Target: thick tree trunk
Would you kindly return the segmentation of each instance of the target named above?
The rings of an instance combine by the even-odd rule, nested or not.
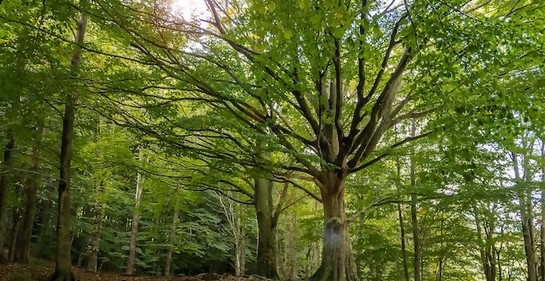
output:
[[[70,214],[70,197],[69,193],[70,189],[70,166],[72,150],[73,127],[74,115],[74,99],[70,96],[67,100],[63,122],[63,127],[61,151],[61,157],[60,178],[58,192],[58,211],[57,234],[57,244],[56,267],[52,280],[57,281],[67,281],[74,280],[72,275],[71,266],[71,255]]]
[[[63,127],[61,151],[61,157],[60,178],[58,192],[58,211],[57,234],[57,244],[56,267],[52,280],[57,281],[68,281],[73,280],[71,268],[71,255],[70,214],[70,166],[72,150],[73,127],[74,115],[74,99],[70,95],[67,99],[63,121]]]
[[[270,278],[278,279],[277,262],[277,249],[276,245],[277,221],[273,216],[272,203],[272,182],[266,179],[256,179],[255,184],[254,201],[258,225],[258,239],[257,268],[257,274]]]
[[[101,181],[97,189],[97,197],[95,200],[94,213],[93,232],[92,230],[91,240],[89,244],[89,255],[87,265],[87,270],[93,272],[97,272],[98,258],[99,246],[102,226],[104,214],[103,213],[103,206],[99,194],[104,191],[104,183],[105,182]]]
[[[135,203],[131,225],[130,241],[129,248],[128,262],[125,274],[130,275],[134,274],[134,268],[136,257],[136,242],[138,231],[138,226],[140,218],[139,211],[139,207],[141,202],[141,198],[143,189],[142,187],[143,181],[141,173],[137,171],[136,186],[135,199]],[[139,160],[143,162],[144,160],[143,150],[141,147],[139,150]]]
[[[32,166],[30,170],[30,174],[26,180],[25,185],[25,209],[24,211],[22,227],[18,250],[17,251],[17,262],[19,263],[28,264],[28,260],[30,251],[33,226],[36,213],[37,197],[38,177],[40,166],[40,157],[41,137],[43,133],[43,125],[41,121],[37,129],[37,135],[32,153]]]
[[[174,213],[169,240],[169,246],[165,262],[165,268],[164,273],[165,277],[170,275],[170,270],[172,259],[172,255],[175,247],[176,239],[176,234],[177,224],[179,216],[179,208],[177,207],[178,203],[176,200],[176,204],[175,208]]]
[[[324,230],[322,254],[322,261],[320,266],[316,272],[310,277],[310,280],[329,281],[346,281],[359,280],[353,258],[348,228],[348,224],[345,212],[344,191],[344,179],[339,179],[335,176],[329,175],[329,178],[335,177],[335,180],[329,181],[325,185],[322,181],[321,192],[324,214]]]
[[[67,281],[74,280],[71,268],[71,251],[70,218],[71,214],[70,201],[70,167],[71,163],[73,146],[74,126],[75,98],[73,94],[68,94],[66,98],[66,103],[64,112],[60,159],[60,174],[58,192],[58,211],[57,234],[57,244],[56,267],[51,280],[56,281]],[[83,43],[87,21],[86,15],[82,15],[78,23],[78,29],[76,39],[77,44],[72,59],[72,67],[74,73],[81,62],[81,55],[82,51],[81,46]]]
[[[4,244],[6,229],[5,223],[7,206],[7,195],[11,178],[12,172],[10,171],[12,162],[12,156],[13,150],[15,146],[15,140],[13,134],[8,130],[7,137],[7,142],[5,145],[4,149],[1,174],[0,179],[0,252],[2,252]],[[0,255],[0,262],[6,262],[4,255]]]

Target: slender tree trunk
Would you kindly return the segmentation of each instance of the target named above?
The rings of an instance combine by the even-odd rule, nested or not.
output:
[[[495,253],[496,255],[496,262],[498,269],[498,281],[502,281],[503,279],[503,274],[501,262],[501,251],[503,247],[503,242],[501,242],[499,248],[500,249],[497,249]],[[500,235],[503,236],[504,234],[504,229],[503,224],[500,228]]]
[[[295,211],[292,211],[291,217],[287,218],[286,223],[286,227],[284,243],[284,280],[296,280],[298,271],[297,256],[297,239],[298,235],[297,222],[297,215]]]
[[[540,280],[545,280],[545,193],[543,190],[541,193],[541,205],[542,203],[541,209],[540,238],[540,273],[541,277]]]
[[[521,201],[525,203],[521,204],[522,213],[522,217],[521,215],[523,233],[525,245],[525,252],[527,257],[528,269],[528,281],[538,281],[538,274],[537,251],[534,232],[534,221],[532,197],[532,193],[533,189],[528,189],[525,193],[525,198]],[[530,173],[529,161],[525,156],[524,164],[525,182],[530,182],[532,181]]]
[[[7,142],[5,145],[4,149],[1,174],[0,179],[0,252],[3,252],[4,241],[5,239],[6,227],[4,221],[6,220],[7,200],[7,195],[11,178],[12,172],[10,171],[12,163],[12,155],[15,145],[15,139],[10,129],[7,134]],[[0,262],[6,262],[4,255],[0,255]]]
[[[527,216],[522,216],[522,226],[524,242],[524,246],[527,263],[528,277],[528,281],[537,281],[536,263],[535,256],[535,250],[533,238],[533,226],[531,218]]]
[[[15,256],[18,237],[18,235],[17,235],[20,231],[20,223],[21,219],[20,212],[19,208],[13,208],[11,220],[12,220],[10,233],[8,257],[8,261],[11,262],[15,261]]]
[[[58,192],[58,211],[57,234],[57,247],[56,266],[55,271],[51,279],[54,281],[67,281],[74,280],[71,268],[71,259],[70,210],[70,167],[71,163],[73,146],[74,126],[75,98],[73,94],[66,95],[66,103],[64,112],[60,160],[60,174]],[[82,50],[80,46],[83,44],[87,20],[86,16],[83,13],[78,23],[78,28],[76,38],[76,47],[72,59],[72,71],[75,72],[81,63],[81,56]]]
[[[528,271],[528,281],[537,281],[537,269],[535,247],[534,235],[533,216],[528,211],[528,209],[525,209],[526,214],[521,216],[522,222],[522,226],[526,257],[527,261]],[[525,204],[532,204],[529,202],[525,202]]]
[[[228,231],[230,233],[234,247],[233,252],[234,252],[233,263],[236,277],[245,274],[245,253],[246,245],[245,214],[245,210],[240,204],[236,204],[231,200],[226,198],[234,198],[234,194],[228,190],[226,196],[217,192],[214,193],[221,208],[216,210],[224,215],[227,221]]]
[[[51,212],[53,203],[49,200],[45,199],[47,200],[42,200],[40,206],[38,210],[39,219],[40,223],[37,231],[38,235],[38,240],[35,245],[35,249],[34,254],[39,258],[47,258],[46,252],[44,249],[47,244],[47,236],[51,231],[51,225],[50,223],[52,215]],[[55,188],[54,183],[50,182],[45,185],[45,194],[53,194]]]
[[[142,187],[143,181],[141,173],[137,171],[136,185],[135,200],[135,204],[134,208],[132,221],[131,225],[130,242],[129,249],[128,262],[126,270],[126,275],[132,275],[134,272],[134,268],[136,257],[136,242],[138,231],[138,226],[140,218],[139,212],[139,208],[141,201],[141,197],[143,188]],[[143,162],[144,160],[143,150],[141,147],[139,150],[139,160]]]
[[[348,229],[348,224],[345,212],[344,189],[344,178],[339,178],[336,172],[327,172],[327,175],[323,176],[325,183],[321,182],[320,188],[324,211],[324,230],[322,256],[322,262],[319,268],[310,278],[310,280],[331,281],[346,281],[359,280],[352,254],[351,244]]]
[[[495,209],[493,204],[492,206],[489,215],[488,223],[486,229],[486,239],[487,243],[486,250],[486,256],[488,263],[490,266],[490,273],[489,273],[491,281],[495,281],[496,279],[497,272],[495,255],[496,249],[495,243],[493,235],[495,230],[495,224],[493,216],[497,213]]]
[[[34,146],[32,150],[32,166],[30,170],[30,174],[25,183],[25,207],[22,228],[19,245],[19,249],[17,251],[17,262],[19,263],[28,264],[28,260],[30,251],[33,226],[36,213],[38,179],[38,175],[40,168],[40,159],[41,155],[40,151],[41,143],[41,137],[43,134],[43,124],[41,120],[37,128],[37,134]]]
[[[176,200],[176,203],[174,213],[169,240],[169,247],[165,263],[165,269],[164,273],[165,277],[170,275],[170,270],[172,258],[172,255],[175,247],[176,239],[176,234],[177,224],[179,216],[178,200]]]
[[[241,246],[238,240],[236,238],[234,244],[234,249],[235,253],[234,260],[235,276],[241,276],[242,274],[241,265],[242,261],[240,247],[241,249]]]
[[[477,239],[479,247],[479,251],[482,267],[483,272],[487,281],[496,281],[490,278],[494,278],[492,272],[491,265],[488,258],[487,247],[488,247],[485,242],[483,238],[483,227],[480,216],[481,216],[476,207],[473,211],[474,212],[475,220],[477,231]]]
[[[244,217],[244,210],[241,206],[237,208],[231,201],[230,204],[233,214],[233,228],[235,243],[235,276],[241,276],[245,274],[245,262],[246,254],[245,256],[246,244],[246,233]]]
[[[411,195],[411,220],[412,224],[413,244],[414,251],[413,262],[413,275],[414,281],[421,281],[421,244],[419,234],[418,220],[417,213],[417,200],[415,195]]]
[[[405,230],[402,211],[401,204],[398,203],[397,205],[399,221],[400,226],[400,230],[401,248],[402,254],[403,270],[405,281],[410,281],[410,277],[408,267],[406,249],[406,245]]]
[[[255,182],[254,202],[258,224],[258,233],[257,274],[270,278],[278,279],[277,262],[277,248],[276,244],[277,226],[277,220],[274,219],[272,205],[272,182],[266,179],[259,178]]]
[[[240,237],[237,250],[238,253],[237,256],[239,271],[239,276],[244,275],[246,271],[246,231],[245,224],[243,224],[241,219],[241,224],[239,224],[240,232]]]
[[[403,216],[402,207],[399,202],[397,205],[398,216],[400,229],[400,234],[401,246],[402,256],[403,272],[405,281],[410,281],[410,275],[408,267],[407,257],[406,242],[405,225]],[[400,185],[401,177],[401,164],[398,156],[396,159],[396,169],[397,175],[396,186],[398,189],[402,186]],[[397,131],[395,137],[397,143]]]
[[[421,268],[421,262],[422,258],[421,253],[421,244],[419,230],[417,212],[417,195],[411,195],[411,217],[413,240],[414,253],[414,257],[413,268],[414,270],[413,275],[414,281],[421,281],[421,275],[422,277]],[[411,156],[410,163],[410,184],[412,189],[414,190],[416,186],[416,177],[414,161]],[[413,122],[411,129],[411,135],[414,136],[415,134],[415,123]]]
[[[445,255],[444,254],[444,216],[442,212],[441,214],[440,229],[440,236],[441,238],[439,255],[438,260],[438,268],[436,278],[437,281],[442,281],[443,277],[443,271]]]
[[[103,206],[100,198],[100,194],[104,191],[104,182],[102,179],[98,186],[97,191],[97,196],[95,200],[94,207],[94,216],[93,229],[89,246],[89,255],[87,265],[87,270],[93,272],[97,272],[98,258],[99,246],[102,226],[104,214],[103,213]]]
[[[540,234],[540,271],[541,281],[545,281],[545,191],[541,190],[541,211]],[[545,160],[545,140],[541,140],[541,160]],[[545,166],[541,166],[541,184],[545,184]]]
[[[533,232],[533,218],[532,213],[531,190],[520,190],[523,186],[517,185],[519,192],[518,197],[519,203],[519,207],[522,229],[528,277],[527,275],[527,281],[537,281],[537,266],[535,248],[535,242]],[[530,182],[531,178],[530,171],[528,170],[529,166],[528,156],[523,158],[523,167],[524,177],[521,177],[520,169],[518,159],[518,155],[512,152],[512,156],[515,179],[519,180],[523,180],[526,182]]]
[[[443,279],[443,274],[444,260],[444,256],[441,255],[439,258],[438,264],[437,281],[442,281]]]

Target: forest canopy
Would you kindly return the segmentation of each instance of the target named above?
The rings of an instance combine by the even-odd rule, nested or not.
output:
[[[521,280],[536,281],[545,279],[545,102],[544,49],[545,5],[540,0],[296,0],[42,0],[0,0],[0,142],[2,148],[0,188],[0,263],[30,264],[31,268],[50,261],[56,264],[47,277],[53,281],[81,279],[74,269],[125,275],[165,275],[230,274],[240,278],[248,274],[276,280]]]

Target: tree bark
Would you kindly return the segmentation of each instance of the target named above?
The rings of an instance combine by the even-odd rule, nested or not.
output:
[[[527,263],[528,277],[528,281],[537,281],[536,263],[535,254],[535,244],[533,236],[533,227],[532,220],[531,216],[526,215],[521,216],[522,224],[523,237],[524,241],[524,246]]]
[[[11,178],[12,172],[10,171],[12,163],[12,156],[15,145],[15,139],[10,129],[7,134],[7,143],[5,144],[3,156],[2,167],[2,174],[0,178],[0,252],[3,252],[3,249],[5,237],[6,227],[4,222],[6,218],[7,202],[7,195]],[[0,254],[0,262],[5,262],[8,260],[4,260],[5,256]]]
[[[444,222],[444,218],[443,213],[441,213],[440,230],[440,236],[441,238],[439,255],[438,260],[438,268],[436,276],[437,276],[436,280],[438,281],[442,281],[443,277],[444,259],[445,261],[444,248]]]
[[[18,234],[20,230],[20,222],[21,220],[20,211],[18,207],[17,208],[13,208],[12,213],[11,222],[12,220],[11,227],[9,238],[8,262],[12,262],[15,261],[16,246],[17,246]]]
[[[411,197],[411,202],[410,206],[411,216],[412,229],[413,241],[414,254],[413,259],[413,277],[414,281],[420,281],[422,276],[421,269],[421,244],[419,231],[417,211],[417,205],[418,201],[417,196],[413,194]],[[416,188],[416,176],[414,160],[411,155],[410,164],[410,185],[413,190]],[[416,126],[413,121],[411,128],[411,136],[415,135]]]
[[[486,248],[486,258],[488,262],[489,266],[489,281],[495,281],[497,273],[495,253],[496,249],[495,243],[493,235],[495,230],[495,222],[493,216],[495,216],[496,212],[494,205],[492,205],[491,209],[488,214],[489,216],[485,229],[486,239],[487,243]]]
[[[165,277],[170,275],[170,270],[172,258],[172,256],[175,246],[174,246],[176,242],[176,229],[179,216],[179,215],[178,200],[176,200],[176,203],[174,213],[169,240],[169,247],[165,262],[165,269],[164,273]]]
[[[345,212],[344,189],[344,177],[333,171],[327,171],[319,183],[320,187],[324,213],[324,227],[322,255],[322,261],[320,266],[316,272],[310,277],[310,280],[323,281],[346,281],[359,280],[352,254],[351,244],[348,229],[348,224]]]
[[[130,241],[129,248],[128,262],[125,274],[130,275],[134,274],[134,268],[136,257],[136,242],[138,231],[138,226],[140,218],[139,211],[139,207],[141,202],[143,179],[141,173],[137,171],[136,186],[135,199],[135,203],[131,225]],[[143,150],[141,147],[139,150],[139,160],[143,162],[144,160]]]
[[[419,230],[417,212],[417,199],[415,195],[411,195],[411,220],[412,224],[413,244],[414,254],[413,259],[413,277],[414,281],[421,281],[421,243],[420,241]]]
[[[487,281],[495,281],[495,276],[493,276],[490,262],[488,258],[487,250],[487,246],[483,238],[483,228],[480,217],[480,213],[477,210],[477,208],[474,208],[475,221],[477,232],[477,240],[479,247],[479,251],[482,267],[483,272]]]
[[[531,196],[531,190],[517,183],[518,193],[519,207],[522,229],[527,270],[527,281],[537,281],[538,274],[537,273],[537,267],[535,245],[533,220]],[[516,180],[520,181],[522,180],[528,183],[531,179],[529,168],[529,162],[528,157],[524,157],[522,168],[524,175],[522,178],[521,176],[517,153],[512,153],[513,167]]]
[[[58,211],[56,268],[51,280],[56,281],[67,281],[74,280],[71,267],[71,252],[70,217],[70,181],[71,163],[73,146],[74,126],[75,104],[75,96],[72,94],[67,94],[64,112],[60,159],[60,174],[58,190]],[[72,72],[74,73],[81,63],[82,45],[84,40],[87,18],[85,14],[82,14],[78,23],[76,39],[76,46],[72,58]]]
[[[409,273],[407,260],[406,245],[405,229],[404,224],[402,211],[401,204],[397,204],[398,213],[400,228],[400,232],[401,246],[402,256],[403,270],[405,281],[410,281],[410,277]]]
[[[255,180],[254,202],[258,224],[258,235],[257,274],[274,279],[278,279],[277,262],[277,249],[276,245],[277,221],[273,216],[272,199],[272,181],[260,178]]]
[[[236,266],[238,275],[236,276],[241,276],[245,274],[246,268],[246,231],[245,224],[242,223],[242,217],[241,219],[242,214],[239,214],[239,218],[241,223],[239,225],[239,231],[240,239],[238,239],[238,244],[236,248],[236,260],[237,264]]]
[[[27,178],[25,184],[25,208],[23,217],[23,221],[19,245],[17,252],[17,262],[19,263],[28,264],[28,260],[30,251],[33,225],[36,213],[37,203],[38,176],[40,168],[40,159],[41,155],[40,150],[41,144],[41,140],[43,133],[43,123],[41,120],[38,125],[36,138],[32,152],[32,166],[30,170],[30,174]]]
[[[540,262],[541,260],[540,267],[540,271],[541,281],[545,281],[545,191],[541,190],[541,211],[540,234]],[[545,160],[545,141],[541,139],[541,160]],[[541,184],[545,184],[545,166],[541,166]]]

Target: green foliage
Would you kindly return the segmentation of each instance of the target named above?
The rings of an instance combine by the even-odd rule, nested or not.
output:
[[[164,272],[167,253],[172,248],[171,273],[194,273],[232,270],[234,245],[225,213],[218,211],[218,199],[203,191],[212,190],[252,205],[254,177],[290,176],[308,191],[290,190],[287,213],[298,216],[297,258],[299,276],[306,276],[318,267],[310,258],[320,252],[323,224],[322,209],[306,192],[318,193],[316,172],[343,170],[346,174],[346,201],[354,259],[362,280],[403,280],[403,254],[406,258],[411,276],[414,257],[412,226],[418,224],[418,236],[422,242],[423,280],[435,280],[441,263],[443,280],[479,280],[483,273],[481,252],[496,248],[505,275],[524,276],[525,252],[520,216],[533,212],[536,226],[541,208],[543,156],[539,147],[544,138],[543,28],[545,13],[537,1],[412,1],[387,8],[388,1],[368,1],[364,17],[360,16],[361,1],[262,1],[227,1],[218,23],[183,20],[171,15],[168,1],[7,1],[0,5],[0,141],[4,145],[8,131],[13,133],[17,145],[7,203],[10,220],[22,212],[26,179],[33,173],[38,173],[38,213],[34,224],[33,255],[53,259],[55,255],[56,183],[64,95],[72,92],[78,100],[72,169],[72,226],[74,262],[86,263],[90,257],[90,241],[99,225],[99,271],[123,272],[127,263],[132,216],[139,214],[136,269],[140,273],[160,275]],[[336,137],[344,141],[370,123],[379,99],[373,94],[357,114],[359,81],[367,95],[376,82],[377,94],[384,89],[406,50],[412,55],[391,107],[402,104],[407,94],[412,99],[390,119],[395,120],[384,132],[372,131],[378,140],[362,159],[354,157],[356,146],[339,146],[348,152],[345,159],[327,158],[328,128],[339,126]],[[79,11],[90,18],[82,65],[76,76],[71,72],[72,34]],[[255,264],[257,231],[254,213],[244,208],[247,267],[250,272],[261,265]],[[333,57],[339,55],[342,112],[337,117],[332,98],[317,88],[337,79]],[[42,161],[38,171],[30,171],[37,127],[45,127],[40,147]],[[397,145],[411,134],[413,123],[417,134],[433,132],[428,138]],[[138,175],[143,178],[141,205],[135,209],[135,190]],[[389,59],[382,65],[396,23],[399,27]],[[26,272],[13,272],[10,280],[32,280]],[[180,211],[172,242],[170,237],[175,210]],[[283,235],[278,241],[283,255],[289,242]],[[406,251],[401,248],[400,227],[405,229]],[[514,161],[523,176],[513,180]],[[374,163],[361,171],[349,170],[363,163]],[[279,220],[278,231],[288,230],[287,221]],[[363,60],[365,75],[361,78],[358,61]],[[415,221],[409,209],[414,199],[416,211]],[[352,125],[353,116],[363,117]],[[145,161],[137,156],[142,149]]]

